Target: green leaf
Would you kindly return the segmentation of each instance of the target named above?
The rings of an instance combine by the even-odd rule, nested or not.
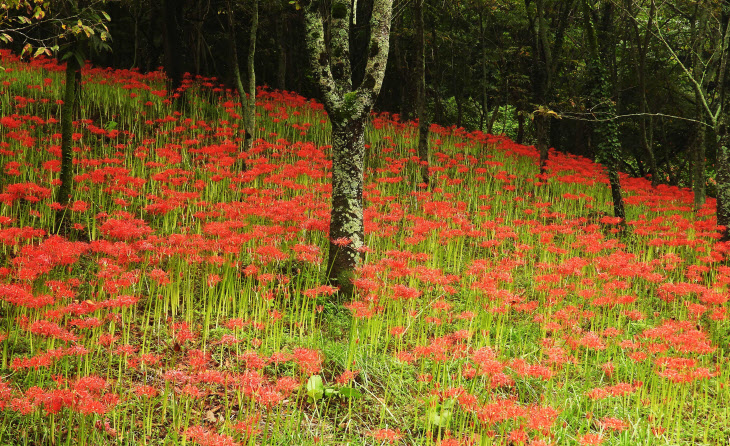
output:
[[[326,387],[324,390],[324,396],[327,397],[331,397],[339,394],[339,392],[335,389],[332,387]]]
[[[341,395],[346,398],[357,399],[362,397],[362,393],[358,390],[354,388],[348,387],[344,387],[339,390],[340,395]]]
[[[40,48],[37,48],[33,55],[34,58],[37,57],[42,54],[45,53],[46,48],[42,47],[38,47]]]
[[[324,384],[321,375],[312,375],[307,382],[306,388],[307,390],[307,395],[316,401],[322,398],[324,394]]]
[[[452,415],[452,412],[449,410],[442,410],[440,413],[436,411],[430,413],[429,418],[429,422],[437,427],[446,428],[448,425]]]

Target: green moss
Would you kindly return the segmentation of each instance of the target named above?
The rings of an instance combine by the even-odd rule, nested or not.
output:
[[[342,106],[333,117],[338,121],[346,121],[352,118],[357,110],[357,92],[349,92],[344,95],[343,102]]]
[[[369,52],[369,57],[372,58],[377,57],[380,51],[380,48],[377,42],[373,40],[370,45]]]

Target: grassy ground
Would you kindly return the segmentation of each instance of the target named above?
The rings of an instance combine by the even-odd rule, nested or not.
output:
[[[0,74],[0,334],[0,445],[124,444],[275,445],[295,444],[588,445],[725,445],[730,434],[727,353],[730,329],[727,318],[730,272],[725,259],[729,245],[717,244],[713,202],[693,214],[690,192],[622,176],[628,215],[625,230],[610,215],[610,195],[602,167],[582,158],[552,153],[548,176],[538,179],[535,150],[495,136],[432,125],[434,189],[426,190],[417,183],[416,125],[377,115],[367,133],[366,208],[367,253],[356,277],[357,299],[342,308],[332,303],[321,265],[327,238],[330,168],[327,119],[320,105],[291,93],[260,91],[257,138],[248,154],[240,152],[241,121],[237,98],[209,78],[187,83],[181,100],[167,100],[162,75],[85,68],[81,116],[75,124],[76,191],[67,215],[75,228],[67,239],[52,234],[53,196],[59,166],[61,69],[49,60],[23,64],[0,52],[6,72]]]

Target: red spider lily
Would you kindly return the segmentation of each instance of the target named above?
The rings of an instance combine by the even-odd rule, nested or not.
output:
[[[152,233],[152,229],[142,220],[133,218],[119,219],[109,218],[99,228],[100,232],[110,238],[127,241],[144,237]]]
[[[403,438],[403,435],[399,429],[382,428],[377,430],[370,432],[370,436],[380,441],[386,441],[390,444],[393,444]]]
[[[256,435],[261,432],[261,429],[257,427],[260,419],[260,415],[252,415],[237,423],[233,427],[236,431],[242,434],[247,437],[250,437]]]
[[[620,432],[626,430],[630,427],[629,423],[623,420],[616,418],[606,417],[598,421],[599,426],[604,429]]]
[[[603,438],[601,435],[588,433],[579,437],[578,441],[581,446],[597,446],[603,444]]]
[[[609,397],[615,397],[627,395],[633,393],[636,389],[638,387],[631,384],[625,383],[620,383],[615,385],[601,388],[595,388],[585,394],[592,399],[601,399]]]
[[[145,385],[139,385],[134,388],[135,394],[141,397],[153,398],[159,394],[159,391],[155,388],[151,386]]]
[[[339,384],[346,384],[353,380],[357,375],[360,371],[355,371],[345,370],[340,376],[336,378],[336,383]]]
[[[172,324],[171,328],[173,341],[174,340],[180,344],[183,344],[187,341],[196,339],[197,335],[190,330],[189,325],[185,322],[178,322]]]
[[[228,435],[215,433],[201,426],[193,426],[188,428],[187,428],[184,434],[186,438],[187,438],[201,446],[240,446],[240,443],[234,441],[233,437]]]
[[[17,183],[6,186],[4,193],[0,194],[0,201],[10,206],[16,201],[21,199],[33,203],[38,202],[51,196],[51,190],[34,183]]]
[[[304,374],[308,375],[312,375],[320,372],[322,367],[322,358],[320,352],[311,349],[301,348],[296,348],[293,352],[294,359]]]

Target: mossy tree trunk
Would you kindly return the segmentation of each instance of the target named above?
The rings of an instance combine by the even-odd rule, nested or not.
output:
[[[77,92],[79,85],[80,64],[74,55],[67,59],[65,71],[65,83],[64,100],[61,111],[61,131],[62,135],[61,148],[61,166],[60,179],[61,183],[57,192],[56,201],[63,207],[56,211],[55,222],[56,231],[62,234],[67,232],[68,226],[66,209],[71,197],[73,186],[73,126],[74,110],[77,105]]]
[[[353,88],[350,54],[350,26],[353,21],[353,9],[351,0],[334,0],[328,13],[329,33],[325,33],[322,5],[319,1],[304,2],[306,41],[312,65],[313,75],[318,84],[332,127],[332,203],[330,229],[330,241],[327,264],[328,281],[340,289],[340,299],[345,299],[352,296],[354,289],[351,279],[364,245],[363,198],[364,131],[369,114],[381,88],[388,57],[393,0],[374,0],[370,24],[370,33],[368,55],[362,82],[357,88]],[[330,36],[329,43],[325,39],[326,34]]]
[[[730,70],[730,0],[724,0],[723,5],[724,10],[722,23],[724,30],[722,49],[722,56],[719,67],[718,82],[719,87],[718,98],[718,104],[713,115],[711,113],[712,131],[707,133],[712,135],[716,144],[717,156],[716,170],[717,196],[716,206],[717,224],[725,227],[721,234],[721,241],[730,241],[730,120],[727,115],[730,108],[730,99],[727,88],[727,82],[729,81],[728,70]]]

